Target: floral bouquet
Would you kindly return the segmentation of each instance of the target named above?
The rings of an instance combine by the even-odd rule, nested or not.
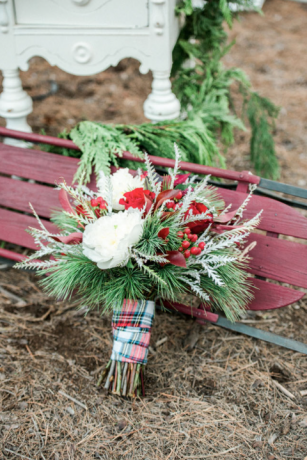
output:
[[[246,274],[247,255],[241,246],[246,237],[259,222],[259,214],[247,222],[242,221],[242,215],[250,194],[239,209],[230,212],[214,188],[208,185],[208,176],[195,183],[195,177],[190,179],[189,174],[178,175],[180,156],[176,147],[176,164],[173,171],[163,177],[158,176],[146,155],[146,173],[140,170],[133,175],[126,169],[121,169],[111,176],[100,174],[96,193],[85,187],[68,186],[65,182],[59,185],[60,202],[64,210],[54,215],[53,220],[62,231],[59,235],[49,233],[33,210],[41,229],[29,229],[40,249],[17,266],[37,269],[41,275],[47,275],[40,281],[47,293],[59,299],[69,299],[73,295],[79,297],[80,304],[89,308],[99,307],[101,311],[112,310],[113,348],[111,358],[100,378],[98,383],[116,394],[132,396],[144,393],[144,373],[156,301],[174,303],[183,295],[192,294],[200,299],[203,308],[221,309],[230,320],[236,320],[245,309],[252,297]]]

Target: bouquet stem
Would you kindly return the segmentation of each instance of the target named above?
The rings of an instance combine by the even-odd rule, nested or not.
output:
[[[144,371],[145,365],[138,363],[132,363],[110,360],[98,379],[97,384],[98,388],[102,383],[105,378],[104,389],[105,389],[114,394],[121,396],[126,396],[133,398],[140,395],[145,396],[144,379]]]
[[[147,356],[155,305],[153,301],[145,300],[133,300],[125,299],[121,308],[114,309],[112,321],[113,337],[113,348],[111,358],[99,377],[97,384],[98,388],[104,381],[104,388],[114,394],[121,396],[135,397],[139,395],[145,395],[144,384],[144,369],[147,362]]]

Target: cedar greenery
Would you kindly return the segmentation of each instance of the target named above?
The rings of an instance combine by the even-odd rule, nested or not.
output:
[[[218,146],[219,139],[225,148],[234,142],[234,129],[245,130],[244,121],[248,121],[251,128],[250,157],[256,173],[264,177],[277,179],[279,175],[279,168],[272,135],[274,128],[274,120],[277,116],[279,109],[267,99],[252,91],[247,75],[241,69],[235,68],[225,69],[221,61],[224,55],[228,53],[233,44],[227,45],[227,34],[223,25],[232,26],[234,15],[230,7],[255,9],[251,0],[212,0],[205,2],[202,7],[193,7],[192,0],[181,0],[176,8],[176,13],[184,18],[184,23],[173,51],[173,89],[181,103],[182,111],[181,120],[160,122],[155,124],[145,123],[138,125],[109,125],[86,121],[80,123],[68,133],[62,132],[59,136],[72,139],[80,148],[82,153],[72,150],[43,146],[45,150],[70,156],[81,157],[80,165],[75,180],[84,183],[88,182],[92,170],[108,173],[111,165],[137,168],[138,164],[118,159],[122,151],[128,151],[141,158],[145,151],[152,155],[174,158],[173,145],[175,141],[182,151],[182,160],[225,168],[225,160]],[[234,81],[238,84],[243,100],[241,117],[235,113],[232,102],[231,86]]]
[[[239,10],[243,8],[256,9],[251,0],[211,0],[203,4],[202,8],[192,7],[192,0],[181,0],[177,7],[177,13],[185,16],[185,22],[173,51],[173,64],[172,75],[174,79],[174,91],[182,104],[182,109],[186,110],[190,119],[196,114],[201,117],[204,122],[209,121],[209,127],[215,135],[219,132],[223,143],[227,146],[234,141],[233,133],[235,128],[243,128],[243,121],[248,118],[252,133],[250,145],[251,160],[257,174],[274,179],[278,179],[279,171],[272,134],[274,129],[274,119],[278,116],[279,109],[267,99],[252,91],[247,75],[240,69],[236,68],[225,69],[221,62],[222,57],[229,52],[234,43],[227,45],[227,34],[224,28],[225,21],[231,29],[233,22],[233,14],[230,7]],[[242,115],[243,120],[237,118],[234,114],[231,95],[231,85],[236,81],[243,96]],[[188,61],[191,65],[187,66]]]

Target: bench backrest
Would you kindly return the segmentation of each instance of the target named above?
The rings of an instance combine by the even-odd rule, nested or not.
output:
[[[249,308],[256,310],[278,308],[295,302],[303,296],[304,292],[268,282],[266,278],[302,288],[307,289],[307,246],[304,242],[299,242],[295,239],[307,240],[307,220],[301,213],[285,204],[269,198],[254,195],[243,214],[245,218],[252,217],[263,208],[263,214],[258,229],[263,232],[250,235],[249,241],[256,240],[257,244],[251,253],[252,258],[248,271],[257,277],[252,281],[259,290],[255,290],[255,299]],[[26,149],[0,144],[0,240],[30,249],[36,249],[33,239],[25,230],[29,226],[37,227],[37,222],[31,214],[29,203],[30,202],[49,230],[58,231],[54,225],[48,220],[52,211],[60,206],[57,192],[50,187],[64,180],[71,184],[78,165],[78,159],[30,149]],[[257,184],[257,177],[244,172],[239,173],[196,165],[186,165],[184,169],[197,173],[213,172],[215,176],[238,180],[238,186],[236,191],[220,188],[219,192],[227,204],[233,203],[232,210],[239,206],[246,197],[249,181]],[[0,248],[0,255],[20,261],[20,254]],[[153,156],[155,165],[165,166],[169,160]],[[27,180],[18,180],[10,176],[14,175]],[[95,188],[94,177],[89,187]],[[283,239],[278,236],[283,235],[293,238]],[[32,183],[28,179],[36,182]]]

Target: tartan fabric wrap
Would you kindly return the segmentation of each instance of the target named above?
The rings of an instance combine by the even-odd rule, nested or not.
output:
[[[139,300],[131,300],[125,299],[121,310],[114,311],[112,320],[113,338],[113,348],[111,358],[113,360],[124,362],[139,363],[146,364],[148,352],[148,348],[150,340],[151,328],[154,315],[154,309],[155,305],[153,301]]]

